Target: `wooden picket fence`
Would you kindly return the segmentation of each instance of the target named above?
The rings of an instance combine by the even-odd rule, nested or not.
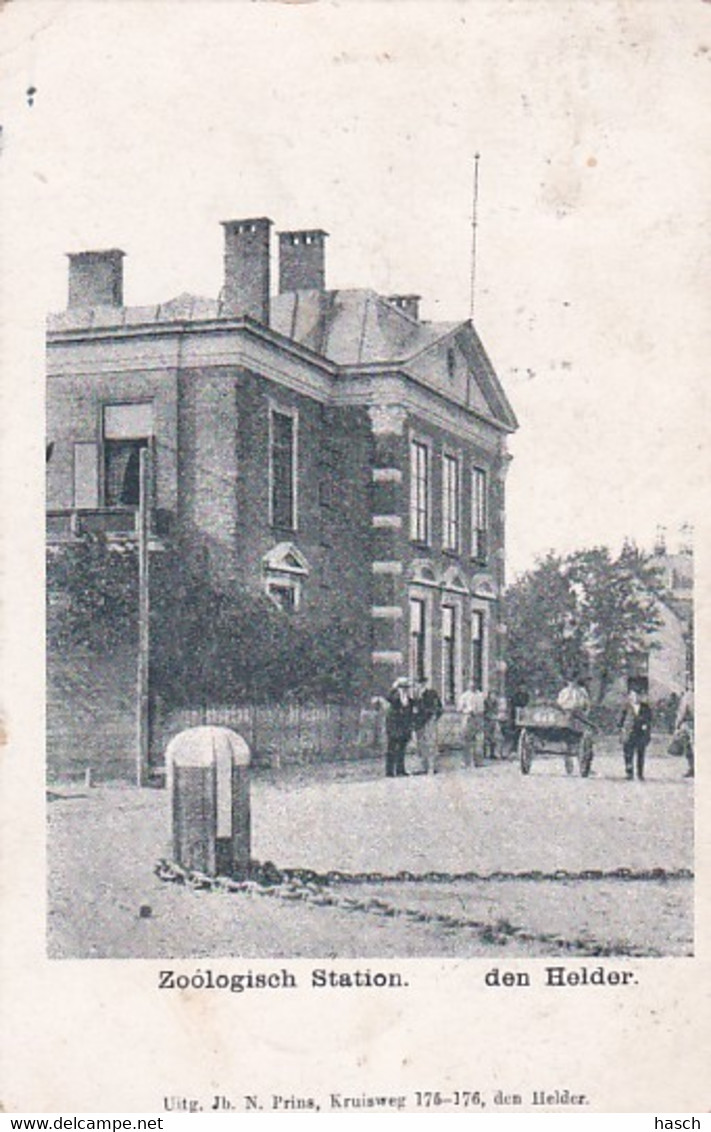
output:
[[[164,713],[154,720],[151,745],[151,762],[154,767],[160,767],[167,744],[174,735],[188,728],[204,725],[217,725],[231,728],[243,737],[251,748],[253,764],[279,769],[282,764],[355,759],[372,757],[384,752],[384,719],[382,714],[374,709],[364,709],[357,706],[336,704],[316,705],[276,705],[272,704],[179,709]]]

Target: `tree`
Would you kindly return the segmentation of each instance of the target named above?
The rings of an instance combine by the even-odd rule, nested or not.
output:
[[[507,590],[504,601],[504,615],[507,626],[507,685],[510,696],[520,688],[548,697],[555,694],[563,684],[568,671],[585,666],[581,635],[577,621],[577,602],[575,593],[565,573],[565,560],[551,553]]]
[[[224,592],[215,590],[206,582],[204,572],[181,566],[174,557],[154,567],[152,582],[152,680],[155,690],[173,706],[267,702],[278,702],[286,696],[298,700],[349,698],[357,684],[364,653],[364,637],[331,619],[323,623],[314,623],[312,612],[282,611],[267,594],[234,584]]]
[[[550,698],[570,676],[576,673],[590,682],[596,703],[601,703],[615,678],[625,671],[630,660],[649,651],[651,634],[662,624],[656,605],[661,588],[656,570],[647,556],[627,542],[617,557],[603,547],[582,550],[563,558],[550,554],[508,589],[504,599],[508,629],[508,663],[507,682],[510,694],[522,685]]]
[[[49,646],[63,651],[75,647],[110,651],[135,638],[138,586],[136,547],[128,544],[109,544],[104,535],[87,535],[78,541],[48,547],[46,570],[47,616],[47,633]]]
[[[577,593],[580,622],[595,684],[595,699],[600,704],[617,676],[626,670],[630,661],[650,651],[650,635],[663,624],[656,604],[661,592],[659,573],[647,557],[631,543],[626,543],[616,559],[607,548],[595,548],[578,552],[570,556],[567,562],[567,575]]]
[[[299,699],[351,699],[359,684],[368,644],[366,624],[355,630],[332,619],[315,624],[311,612],[284,612],[264,593],[235,585],[222,592],[209,584],[206,567],[190,562],[188,556],[175,549],[151,558],[151,690],[170,707],[179,707],[278,701],[287,696]],[[48,638],[50,648],[66,652],[76,648],[107,655],[123,646],[135,648],[137,639],[137,558],[135,545],[109,542],[102,536],[86,536],[79,540],[49,549],[47,566]]]

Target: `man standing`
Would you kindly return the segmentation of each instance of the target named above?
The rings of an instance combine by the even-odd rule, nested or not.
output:
[[[626,777],[629,781],[634,778],[634,764],[636,755],[637,779],[644,780],[645,752],[651,738],[652,713],[648,703],[642,700],[635,689],[630,689],[627,701],[619,721],[623,749]]]
[[[413,723],[417,741],[417,748],[424,765],[425,773],[432,774],[436,773],[436,764],[438,753],[437,730],[437,723],[443,712],[443,708],[441,700],[435,689],[429,687],[426,679],[420,679],[417,684],[417,696],[413,705]]]
[[[493,692],[489,692],[485,698],[483,718],[483,753],[485,759],[495,760],[497,756],[497,735],[499,728],[499,705],[497,697]]]
[[[473,683],[471,687],[463,692],[458,701],[458,709],[462,716],[462,738],[464,749],[464,755],[463,764],[465,768],[483,765],[483,740],[484,708],[485,700],[484,693]]]
[[[519,710],[527,707],[530,701],[530,696],[524,684],[518,684],[506,701],[506,712],[503,733],[504,748],[502,754],[506,759],[516,753],[521,729],[517,721],[517,714]]]
[[[412,734],[413,720],[413,707],[410,695],[410,681],[405,677],[401,677],[396,680],[386,698],[387,703],[386,728],[387,745],[386,760],[386,777],[407,776],[404,763],[406,746]]]
[[[675,731],[683,737],[684,751],[687,761],[687,769],[684,777],[694,777],[694,691],[690,681],[680,699],[676,715],[675,726]]]
[[[557,697],[557,704],[562,710],[582,716],[586,715],[590,708],[590,700],[587,691],[577,675],[573,675]]]
[[[580,767],[582,775],[587,778],[590,773],[593,755],[592,736],[589,722],[590,700],[588,693],[577,674],[573,674],[559,694],[556,701],[559,708],[569,714],[576,729],[582,728],[583,732],[580,739]],[[566,773],[572,773],[574,768],[574,760],[569,748],[565,758]]]

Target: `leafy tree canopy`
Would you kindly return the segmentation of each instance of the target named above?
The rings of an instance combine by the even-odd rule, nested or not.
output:
[[[590,683],[595,700],[600,703],[616,677],[625,671],[627,662],[650,649],[650,635],[662,624],[656,603],[661,592],[659,574],[647,556],[627,542],[617,556],[604,546],[582,550],[561,558],[551,553],[508,589],[505,599],[505,616],[508,628],[508,663],[507,682],[511,693],[522,687],[549,697],[555,694],[569,677],[576,673]]]
[[[135,637],[138,584],[136,547],[125,544],[109,545],[105,537],[98,535],[48,547],[46,571],[47,613],[47,635],[50,648],[65,650],[75,647],[111,651]]]
[[[300,700],[350,698],[360,679],[366,627],[359,633],[331,618],[327,623],[313,623],[313,614],[281,611],[267,595],[236,586],[223,593],[206,583],[206,574],[177,553],[151,556],[151,686],[171,707],[282,700],[286,695]],[[126,645],[135,647],[137,636],[137,558],[135,546],[111,544],[99,535],[50,549],[47,566],[48,640],[51,648],[67,650],[76,647],[104,652]]]

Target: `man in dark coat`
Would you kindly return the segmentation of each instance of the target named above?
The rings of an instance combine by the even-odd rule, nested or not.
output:
[[[499,727],[499,705],[497,697],[493,692],[489,692],[484,701],[483,739],[484,757],[493,760],[497,758],[497,743]]]
[[[406,776],[405,763],[405,751],[413,729],[413,703],[410,694],[410,680],[401,676],[394,684],[386,698],[387,705],[386,724],[387,749],[386,754],[386,777]]]
[[[621,715],[619,723],[623,749],[626,776],[629,781],[634,778],[635,755],[638,780],[644,780],[645,752],[651,738],[652,715],[650,705],[638,695],[637,690],[631,689],[628,694],[627,702]]]

